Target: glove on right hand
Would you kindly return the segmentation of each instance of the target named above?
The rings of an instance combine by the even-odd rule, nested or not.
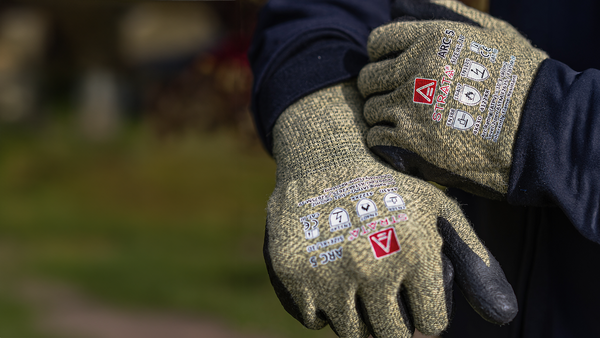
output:
[[[367,98],[364,115],[371,128],[366,136],[369,147],[400,171],[448,186],[453,186],[486,197],[502,199],[507,193],[514,144],[523,106],[539,65],[548,55],[535,48],[509,24],[455,1],[447,0],[422,1],[398,1],[412,17],[380,27],[371,32],[368,43],[369,56],[373,62],[362,69],[357,83],[362,94]]]
[[[363,102],[353,82],[324,89],[303,98],[286,109],[279,118],[274,128],[274,156],[277,163],[277,185],[269,201],[264,252],[272,284],[285,309],[308,328],[319,329],[328,324],[341,337],[365,337],[370,333],[379,338],[408,338],[412,336],[414,326],[425,334],[439,334],[448,324],[450,316],[452,275],[471,304],[485,319],[501,324],[509,322],[517,312],[516,298],[498,263],[477,237],[456,202],[429,183],[395,171],[371,153],[366,146],[364,138],[367,127],[362,117]]]

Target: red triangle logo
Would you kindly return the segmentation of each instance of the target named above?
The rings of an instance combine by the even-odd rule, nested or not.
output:
[[[369,238],[375,257],[379,259],[392,254],[400,251],[400,246],[394,228],[390,227],[370,235]]]
[[[432,104],[436,89],[437,85],[437,81],[435,80],[419,78],[415,78],[414,93],[413,98],[413,102],[417,103],[426,104]]]

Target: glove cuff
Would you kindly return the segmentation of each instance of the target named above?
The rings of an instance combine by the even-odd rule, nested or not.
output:
[[[356,81],[352,81],[335,85],[315,92],[299,100],[287,108],[278,119],[273,129],[273,138],[274,142],[273,153],[278,166],[277,173],[278,179],[294,179],[323,170],[327,170],[346,165],[358,166],[362,164],[373,163],[373,156],[368,149],[365,139],[367,127],[362,116],[363,100],[356,86]]]

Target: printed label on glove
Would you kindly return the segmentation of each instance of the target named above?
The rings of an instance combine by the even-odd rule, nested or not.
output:
[[[456,109],[451,109],[447,120],[446,125],[455,129],[462,130],[468,130],[473,126],[474,122],[473,117],[468,113],[464,111]]]
[[[344,237],[345,236],[341,235],[327,240],[326,241],[322,241],[312,245],[307,246],[307,252],[311,252],[319,250],[319,249],[327,247],[338,243],[342,243],[344,241]]]
[[[453,98],[457,101],[464,104],[468,106],[472,106],[477,105],[481,101],[482,97],[479,91],[473,87],[465,84],[457,83],[455,93]]]
[[[483,113],[485,110],[487,106],[489,98],[491,92],[489,89],[485,89],[483,97],[481,102],[479,106],[479,111]]]
[[[402,210],[406,208],[404,201],[403,201],[402,197],[395,193],[388,193],[384,198],[384,202],[389,211],[393,211]]]
[[[450,60],[450,61],[452,64],[456,64],[459,58],[464,45],[465,37],[466,36],[460,35],[457,42],[455,49]]]
[[[448,54],[450,46],[453,40],[447,37],[443,37],[437,53],[439,57],[445,59],[447,54]]]
[[[415,78],[413,102],[423,104],[427,104],[431,105],[433,103],[433,99],[435,94],[435,90],[437,85],[437,81],[435,80],[420,78]]]
[[[396,187],[392,187],[394,188],[390,188],[380,189],[379,192],[380,193],[384,194],[382,193],[394,192],[398,190],[398,188]]]
[[[489,76],[489,72],[486,67],[476,62],[466,58],[464,62],[463,67],[460,74],[463,77],[468,78],[475,81],[482,81],[486,80]]]
[[[513,69],[516,62],[516,56],[511,56],[509,62],[504,62],[498,79],[497,80],[494,92],[488,109],[488,113],[481,131],[481,137],[485,139],[497,142],[505,120],[508,109],[517,80],[517,76],[512,74]]]
[[[450,65],[446,65],[443,70],[443,74],[440,87],[438,88],[439,92],[438,96],[437,96],[433,114],[432,115],[432,120],[439,123],[442,119],[442,112],[446,103],[447,98],[451,91],[452,80],[454,77],[455,72]]]
[[[394,227],[389,227],[391,228],[384,229],[369,236],[369,240],[374,254],[375,258],[380,259],[400,251],[401,248],[396,235]]]
[[[480,55],[485,58],[487,58],[493,63],[495,63],[499,50],[495,48],[490,48],[478,43],[474,41],[472,41],[470,45],[470,49],[471,51]]]
[[[376,188],[392,185],[396,185],[395,179],[392,175],[386,174],[388,175],[359,177],[343,183],[336,186],[324,189],[322,195],[309,198],[298,203],[298,207],[302,207],[307,204],[309,204],[314,207],[328,203],[335,200],[341,199],[353,194]]]
[[[370,218],[377,216],[378,214],[377,208],[375,204],[372,200],[365,198],[357,202],[356,209],[357,214],[360,218],[361,222]]]
[[[318,226],[319,223],[317,218],[321,215],[318,213],[313,213],[313,214],[306,216],[300,218],[300,222],[302,223],[304,232],[305,234],[305,238],[308,240],[312,239],[317,238],[320,234]]]
[[[482,120],[483,119],[481,115],[478,115],[474,124],[474,126],[473,131],[472,131],[474,135],[477,135],[480,129]]]
[[[364,226],[351,230],[347,238],[348,241],[352,241],[356,239],[360,236],[364,236],[373,231],[378,227],[385,227],[399,222],[408,221],[408,214],[401,213],[396,216],[392,216],[388,218],[380,219],[376,221],[371,222]]]
[[[351,224],[348,212],[344,209],[339,207],[332,210],[329,217],[330,231],[333,232],[351,227]]]
[[[437,55],[441,58],[445,59],[449,51],[450,46],[452,42],[452,39],[447,37],[443,37],[441,41],[441,45],[439,46]],[[446,29],[444,33],[449,36],[455,36],[455,32],[454,31],[450,29]],[[464,36],[463,39],[464,41]]]
[[[352,196],[351,199],[352,201],[356,201],[361,199],[364,198],[369,197],[374,195],[374,192],[367,192],[354,196]]]
[[[335,261],[339,259],[342,259],[343,252],[343,248],[339,246],[339,248],[328,251],[319,255],[319,258],[321,258],[321,260],[320,264],[323,265],[327,264],[327,263]],[[316,256],[313,256],[308,259],[310,263],[313,268],[318,266],[319,263]]]

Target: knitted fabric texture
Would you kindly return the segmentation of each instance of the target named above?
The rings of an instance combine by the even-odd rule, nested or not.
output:
[[[481,25],[481,27],[461,22],[445,21],[399,21],[377,28],[370,35],[368,44],[369,56],[373,62],[361,70],[358,83],[361,93],[368,98],[363,113],[370,126],[367,138],[370,147],[395,147],[416,154],[435,168],[450,172],[482,188],[470,190],[469,185],[457,187],[476,193],[498,198],[506,195],[514,145],[522,110],[533,80],[540,64],[547,56],[544,52],[535,48],[509,24],[466,6],[457,1],[439,0],[431,2],[445,7]],[[442,184],[453,184],[439,177],[425,177]]]
[[[451,267],[445,266],[442,250],[444,241],[437,229],[438,219],[445,219],[459,236],[458,242],[465,244],[484,268],[497,264],[473,231],[456,202],[429,183],[398,172],[372,154],[364,141],[367,128],[362,116],[363,101],[353,81],[324,89],[307,96],[288,107],[279,118],[274,128],[274,156],[278,166],[276,187],[268,203],[265,254],[272,282],[284,307],[308,328],[319,329],[328,324],[341,337],[367,337],[369,333],[379,337],[412,337],[413,326],[427,334],[439,334],[449,324]]]

